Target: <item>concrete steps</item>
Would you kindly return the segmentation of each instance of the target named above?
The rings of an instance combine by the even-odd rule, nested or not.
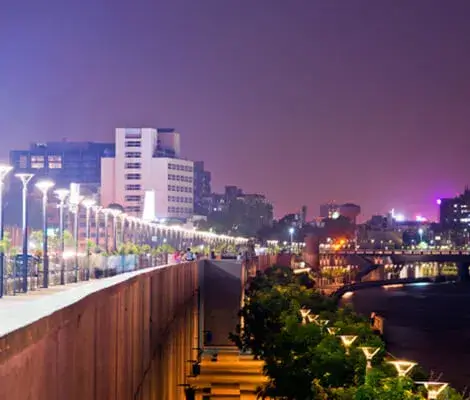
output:
[[[194,378],[190,378],[189,383],[198,389],[196,399],[203,400],[209,399],[232,400],[236,399],[247,400],[255,400],[256,396],[257,388],[265,384],[267,380],[263,373],[263,361],[253,360],[252,356],[239,354],[238,349],[234,348],[211,349],[203,355],[201,363],[201,371],[200,375]],[[217,361],[213,361],[212,353],[217,352]]]

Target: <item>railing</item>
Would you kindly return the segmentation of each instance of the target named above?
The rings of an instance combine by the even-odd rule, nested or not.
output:
[[[320,255],[324,254],[325,255],[463,255],[470,256],[470,251],[454,250],[397,250],[399,249],[391,250],[360,250],[362,249],[352,250],[342,249],[336,250],[330,249],[328,250],[320,249]]]
[[[156,255],[117,255],[105,256],[97,254],[93,254],[89,256],[80,256],[77,260],[74,258],[68,258],[63,260],[58,256],[49,258],[48,286],[54,286],[63,285],[113,276],[126,272],[134,271],[154,266],[165,265],[168,261],[168,256],[164,254]],[[44,271],[42,262],[34,259],[30,259],[27,267],[26,280],[22,263],[16,262],[14,258],[5,257],[4,267],[5,269],[3,289],[4,287],[4,295],[14,295],[31,291],[35,291],[44,287]]]

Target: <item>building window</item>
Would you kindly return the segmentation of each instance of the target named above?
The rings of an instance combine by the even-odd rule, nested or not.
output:
[[[141,147],[141,141],[135,140],[133,141],[126,141],[125,143],[125,147],[129,148],[132,147]]]
[[[125,152],[125,157],[128,158],[141,158],[141,152]]]
[[[125,177],[127,180],[140,180],[141,178],[141,174],[131,173],[128,174],[126,174]]]
[[[26,169],[28,166],[28,157],[25,155],[21,155],[19,158],[18,167],[22,169]]]
[[[36,169],[40,169],[44,168],[44,156],[31,156],[31,168]]]
[[[130,184],[125,186],[125,190],[130,191],[136,191],[141,190],[141,185],[139,184]]]
[[[138,132],[126,132],[125,134],[125,138],[128,139],[141,139],[142,137],[142,135],[140,131]]]
[[[127,206],[129,207],[125,207],[125,211],[128,212],[139,212],[141,211],[141,207],[139,206]]]
[[[62,157],[57,155],[49,155],[48,158],[48,168],[51,169],[61,169],[62,167]]]
[[[140,202],[141,200],[141,196],[135,195],[127,195],[129,196],[125,196],[125,201],[134,202]]]
[[[140,169],[141,167],[141,163],[126,163],[125,166],[126,169]]]

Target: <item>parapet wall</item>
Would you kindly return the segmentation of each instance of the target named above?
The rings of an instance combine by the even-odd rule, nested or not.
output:
[[[25,327],[13,331],[0,338],[0,399],[19,400],[129,400],[179,400],[184,398],[183,389],[177,385],[184,383],[190,366],[187,360],[194,359],[198,333],[197,310],[197,263],[188,263],[140,271],[121,282],[93,293]]]

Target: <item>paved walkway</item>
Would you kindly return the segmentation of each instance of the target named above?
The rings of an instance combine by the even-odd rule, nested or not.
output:
[[[266,382],[266,377],[262,374],[264,362],[253,360],[253,357],[248,355],[241,355],[236,348],[231,347],[221,348],[218,352],[217,361],[213,361],[209,351],[205,354],[201,363],[201,373],[195,378],[191,378],[189,383],[198,389],[196,399],[201,400],[208,399],[231,400],[239,399],[244,400],[256,400],[257,388],[261,386]]]
[[[156,269],[168,267],[168,265],[164,265],[121,274],[112,277],[95,280],[85,281],[64,285],[53,286],[47,289],[42,289],[31,291],[26,294],[18,294],[14,296],[5,296],[0,299],[0,338],[12,332],[50,315],[59,310],[73,304],[94,293],[125,281],[133,277]]]

